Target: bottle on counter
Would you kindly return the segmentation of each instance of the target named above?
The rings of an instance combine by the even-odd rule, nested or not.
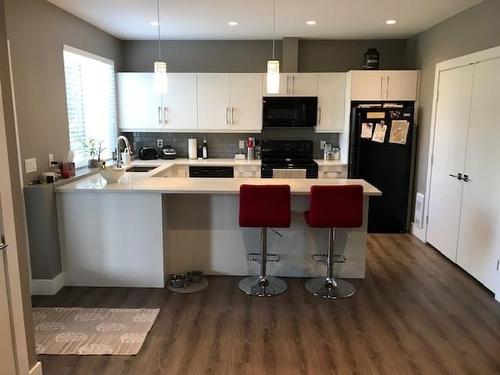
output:
[[[202,152],[202,157],[203,159],[207,159],[208,157],[208,145],[206,139],[206,138],[203,139]]]

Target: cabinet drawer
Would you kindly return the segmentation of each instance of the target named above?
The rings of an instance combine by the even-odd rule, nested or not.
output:
[[[327,167],[320,167],[318,171],[318,178],[324,178],[328,179],[337,178],[346,178],[347,176],[347,170],[346,166],[329,166]]]
[[[235,168],[234,166],[235,174],[234,178],[260,178],[261,174],[260,171],[260,167],[256,166],[246,166],[242,167],[240,166],[236,166]]]

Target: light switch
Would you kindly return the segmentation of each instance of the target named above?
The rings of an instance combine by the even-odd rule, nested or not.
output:
[[[320,148],[322,151],[325,147],[326,143],[326,141],[320,141]]]
[[[37,171],[37,163],[36,158],[33,158],[29,159],[25,159],[25,167],[26,173],[33,173]]]

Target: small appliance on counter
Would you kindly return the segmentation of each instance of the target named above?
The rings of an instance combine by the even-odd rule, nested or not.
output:
[[[197,140],[196,138],[189,138],[188,141],[188,158],[192,160],[197,159],[198,155],[198,151]]]
[[[142,160],[156,160],[158,157],[158,153],[156,148],[148,146],[143,146],[145,147],[141,147],[139,151],[139,158]]]
[[[165,147],[158,150],[158,152],[159,158],[167,160],[171,160],[175,159],[177,155],[175,149],[170,145],[166,145]]]

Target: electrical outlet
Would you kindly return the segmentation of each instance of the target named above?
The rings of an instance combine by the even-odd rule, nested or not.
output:
[[[325,147],[326,143],[326,141],[320,141],[320,148],[322,151]]]
[[[54,161],[54,156],[53,154],[49,154],[48,156],[49,166],[50,167],[52,162]]]
[[[30,159],[26,159],[25,162],[25,167],[26,173],[33,173],[37,171],[37,165],[36,158],[32,158]]]
[[[245,142],[244,140],[240,140],[239,143],[239,149],[244,149],[245,147]]]
[[[161,139],[157,139],[157,147],[159,148],[163,148],[163,140]]]

